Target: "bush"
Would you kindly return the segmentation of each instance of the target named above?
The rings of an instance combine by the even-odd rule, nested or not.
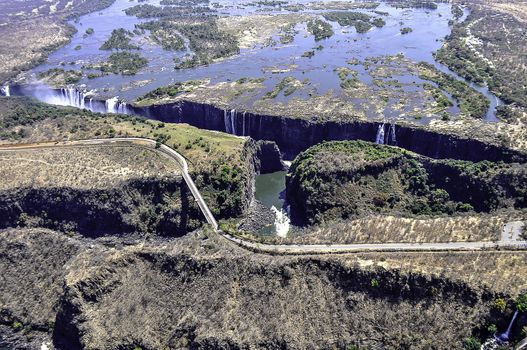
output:
[[[521,294],[517,297],[516,302],[516,307],[518,311],[523,312],[527,311],[527,293],[525,294]]]
[[[466,339],[464,347],[465,350],[480,350],[481,348],[481,344],[479,340],[473,337],[468,337],[470,338]]]

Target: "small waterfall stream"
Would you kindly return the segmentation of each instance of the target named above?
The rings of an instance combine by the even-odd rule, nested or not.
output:
[[[510,322],[506,331],[500,334],[496,334],[491,338],[490,338],[481,346],[481,350],[494,350],[498,349],[501,345],[506,344],[509,342],[513,325],[519,314],[519,310],[516,310]]]
[[[275,221],[274,223],[276,235],[279,237],[286,238],[290,228],[290,220],[287,214],[283,209],[278,210],[275,206],[271,206],[271,210],[275,215]]]
[[[0,94],[3,96],[9,97],[11,96],[10,93],[10,87],[9,85],[5,85],[0,88]]]
[[[385,123],[382,123],[379,127],[376,136],[375,143],[378,144],[384,144],[385,142]]]

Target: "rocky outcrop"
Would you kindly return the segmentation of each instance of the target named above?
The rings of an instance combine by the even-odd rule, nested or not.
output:
[[[526,207],[527,173],[524,165],[513,163],[472,162],[447,159],[433,159],[392,147],[359,141],[326,142],[312,147],[298,156],[292,164],[287,181],[287,197],[290,204],[292,221],[298,225],[320,224],[345,219],[355,219],[372,215],[414,216],[419,215],[435,216],[459,214],[469,212],[494,212],[501,209],[513,210]]]
[[[167,180],[150,178],[146,179],[128,181],[119,186],[105,189],[87,189],[56,187],[16,188],[0,192],[0,228],[15,227],[45,227],[69,233],[79,233],[85,236],[94,237],[109,235],[143,235],[179,236],[195,229],[203,224],[204,218],[182,178]]]
[[[291,159],[309,147],[322,141],[337,140],[356,140],[375,141],[377,133],[381,124],[377,122],[361,121],[320,121],[289,118],[284,116],[261,115],[248,112],[232,110],[226,110],[207,104],[188,101],[180,101],[175,103],[142,107],[129,106],[129,111],[150,118],[170,122],[186,123],[201,128],[222,131],[238,135],[249,136],[257,140],[265,140],[274,141],[286,157]],[[453,135],[437,133],[418,127],[398,125],[395,128],[395,142],[398,146],[423,155],[434,158],[447,158],[476,161],[487,160],[491,161],[526,162],[527,157],[524,153],[474,139],[463,138]],[[390,133],[387,129],[386,136]],[[386,129],[390,126],[385,125]]]

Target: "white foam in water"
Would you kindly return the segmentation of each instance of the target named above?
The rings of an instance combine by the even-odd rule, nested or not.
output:
[[[282,209],[278,210],[275,206],[272,206],[271,209],[275,215],[275,232],[278,237],[282,237],[283,238],[287,237],[290,227],[290,220],[286,212]]]
[[[10,86],[8,85],[6,85],[0,88],[0,92],[1,92],[3,96],[10,97]]]
[[[383,122],[383,124],[379,126],[376,137],[376,141],[374,141],[378,144],[384,144],[385,132],[384,128],[385,124]]]
[[[118,97],[117,96],[106,100],[105,102],[106,108],[106,112],[111,113],[118,113],[118,107],[117,107],[119,102],[118,99]]]

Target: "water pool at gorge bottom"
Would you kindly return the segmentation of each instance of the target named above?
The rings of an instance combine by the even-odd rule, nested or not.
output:
[[[264,235],[276,235],[282,237],[286,237],[290,227],[290,223],[285,206],[285,180],[287,172],[285,170],[272,173],[259,175],[256,177],[255,194],[255,199],[261,202],[263,205],[271,210],[275,216],[275,220],[273,224],[266,226],[257,233]]]

